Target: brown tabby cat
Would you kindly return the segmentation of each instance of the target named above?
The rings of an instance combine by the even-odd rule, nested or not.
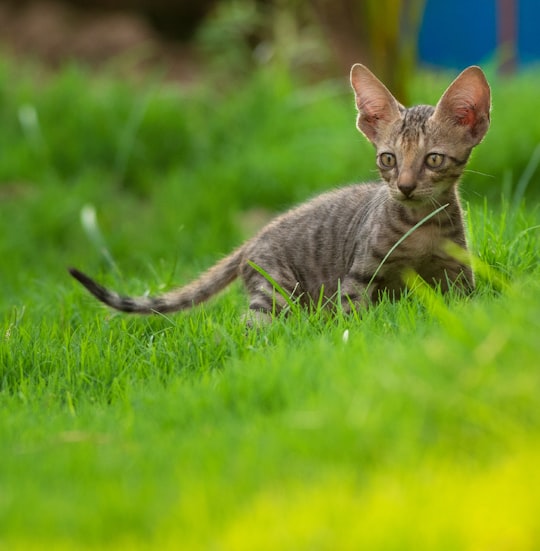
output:
[[[304,304],[338,296],[345,310],[376,301],[384,291],[398,297],[404,288],[404,272],[413,270],[432,286],[439,286],[444,293],[452,286],[467,294],[475,287],[473,273],[468,263],[450,255],[448,244],[452,243],[462,249],[467,247],[457,185],[472,149],[481,141],[488,129],[490,117],[490,89],[482,70],[472,66],[463,71],[448,88],[435,107],[422,105],[407,109],[400,105],[383,84],[364,65],[356,64],[351,69],[351,83],[355,93],[358,112],[357,127],[376,147],[378,167],[384,182],[353,185],[325,193],[275,219],[252,238],[191,283],[156,297],[125,297],[104,288],[76,269],[70,269],[71,274],[102,302],[121,311],[139,313],[165,313],[189,308],[210,298],[238,277],[242,278],[250,296],[250,311],[254,319],[282,310],[287,301],[253,265],[260,267],[292,298]],[[410,233],[398,246],[393,247],[409,230],[443,205],[447,205]]]

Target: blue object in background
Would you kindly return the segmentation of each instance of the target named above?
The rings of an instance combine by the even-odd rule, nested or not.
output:
[[[484,63],[495,59],[499,46],[499,7],[501,3],[497,0],[426,0],[424,16],[419,35],[418,51],[420,63],[459,69],[472,64]],[[536,0],[515,0],[516,20],[515,36],[516,40],[515,49],[516,62],[520,65],[540,60],[540,2]]]
[[[477,64],[492,57],[497,47],[497,35],[496,0],[427,0],[422,24],[419,36],[419,58],[421,62],[433,65],[455,68],[460,68],[473,64]]]
[[[518,49],[518,60],[522,63],[538,62],[540,59],[540,31],[539,27],[540,21],[540,2],[537,0],[516,0],[518,7]]]

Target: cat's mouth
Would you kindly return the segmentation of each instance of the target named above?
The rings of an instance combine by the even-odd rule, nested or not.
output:
[[[400,192],[394,194],[394,199],[398,201],[403,204],[410,205],[420,205],[426,202],[424,197],[413,194],[407,195]]]
[[[415,210],[419,210],[423,211],[427,207],[432,204],[430,198],[421,196],[410,196],[408,197],[402,196],[396,199],[400,204],[409,209]]]
[[[440,193],[436,193],[434,189],[429,193],[425,193],[425,190],[420,189],[416,188],[418,189],[403,191],[399,189],[393,189],[392,192],[393,199],[397,201],[402,204],[410,206],[420,206],[425,205],[430,203],[432,199],[437,197]]]

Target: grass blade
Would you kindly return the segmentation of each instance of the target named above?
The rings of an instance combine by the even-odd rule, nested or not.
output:
[[[90,241],[93,244],[109,265],[116,273],[119,273],[119,269],[106,245],[104,237],[100,230],[97,220],[96,208],[92,204],[87,204],[81,209],[80,218],[82,227]]]
[[[406,232],[390,249],[384,257],[373,274],[366,288],[366,294],[380,270],[386,261],[398,246],[406,239],[415,231],[424,224],[430,219],[449,206],[448,202],[426,216]]]

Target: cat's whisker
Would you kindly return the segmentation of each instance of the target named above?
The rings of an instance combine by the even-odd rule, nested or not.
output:
[[[496,176],[492,174],[489,174],[481,172],[476,170],[470,169],[464,169],[463,172],[466,173],[470,173],[479,175],[494,179]]]

